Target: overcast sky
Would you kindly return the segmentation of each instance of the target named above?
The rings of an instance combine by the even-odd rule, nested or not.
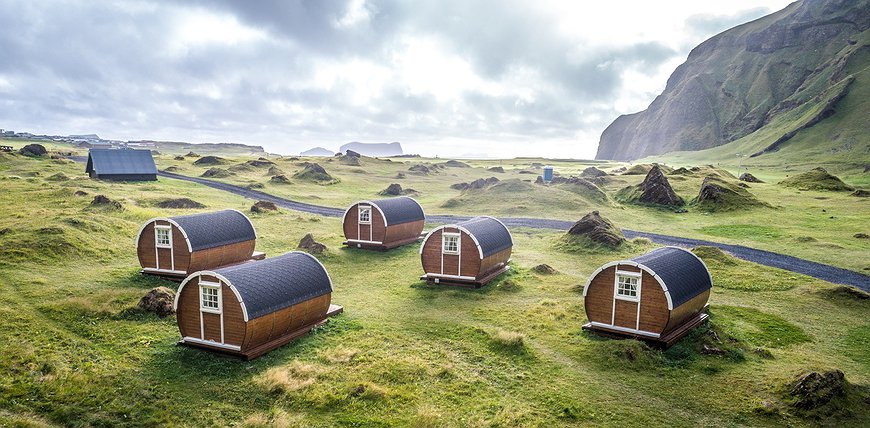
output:
[[[197,142],[237,142],[262,145],[272,152],[291,154],[319,145],[335,151],[344,142],[402,142],[406,152],[447,157],[472,154],[505,157],[524,155],[593,158],[601,131],[620,114],[642,111],[664,87],[668,76],[695,45],[723,30],[783,8],[789,2],[776,0],[686,1],[483,1],[467,0],[399,1],[380,0],[304,1],[27,1],[0,1],[0,128],[51,134],[95,133],[110,139],[151,139]]]

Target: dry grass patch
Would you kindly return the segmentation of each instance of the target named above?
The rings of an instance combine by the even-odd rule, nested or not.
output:
[[[264,413],[256,413],[249,416],[242,421],[241,426],[247,428],[291,428],[308,426],[303,415],[289,413],[281,409],[275,409],[270,414]]]
[[[525,336],[524,334],[517,332],[500,329],[491,334],[491,339],[498,345],[510,348],[521,348],[524,346]]]
[[[332,363],[348,363],[352,361],[360,354],[360,350],[351,348],[339,347],[321,352],[320,357],[325,360]]]
[[[285,393],[298,391],[306,388],[315,383],[318,375],[322,374],[326,369],[316,364],[294,361],[290,364],[283,367],[276,367],[268,370],[257,379],[256,383],[270,393]]]

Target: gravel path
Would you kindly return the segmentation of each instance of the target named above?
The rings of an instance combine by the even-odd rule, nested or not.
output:
[[[631,239],[638,237],[646,238],[658,244],[685,247],[693,247],[702,245],[717,247],[741,259],[806,275],[833,283],[852,286],[870,293],[870,276],[849,270],[786,255],[739,245],[726,244],[703,240],[694,239],[623,229],[625,237]],[[298,211],[329,217],[343,217],[344,209],[326,207],[298,202],[279,197],[255,190],[202,178],[188,176],[162,171],[157,174],[163,177],[193,182],[239,195],[247,198],[272,202],[279,206]],[[533,218],[500,218],[508,227],[522,227],[542,229],[568,230],[573,223],[569,221],[561,220]],[[426,218],[428,222],[446,224],[471,218],[466,216],[432,215]],[[73,155],[72,160],[85,163],[88,157]]]
[[[870,293],[870,277],[857,272],[782,254],[736,245],[623,229],[624,235],[630,239],[638,237],[646,238],[658,244],[685,247],[693,247],[702,245],[717,247],[741,259],[806,275],[834,283],[853,286]],[[342,217],[345,209],[325,207],[294,201],[251,189],[206,179],[181,175],[168,172],[159,172],[159,176],[193,182],[239,195],[251,199],[268,201],[289,209],[329,217]],[[500,218],[508,227],[522,227],[542,229],[568,230],[574,222],[562,220],[531,218]],[[432,215],[426,218],[427,222],[446,224],[471,218],[466,216]]]

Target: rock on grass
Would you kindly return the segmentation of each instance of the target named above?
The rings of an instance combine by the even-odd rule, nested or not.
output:
[[[146,293],[146,295],[141,298],[137,305],[140,309],[157,314],[161,319],[173,313],[173,306],[175,294],[171,289],[162,286],[154,288]]]
[[[841,403],[847,394],[847,382],[844,374],[839,368],[822,372],[810,371],[799,376],[790,386],[789,395],[792,400],[791,406],[809,414],[820,416],[828,416],[838,411],[846,403]]]
[[[547,264],[540,264],[532,268],[533,271],[540,274],[546,275],[550,275],[555,274],[557,273],[556,269]]]
[[[92,201],[90,206],[99,207],[106,207],[114,209],[124,209],[121,203],[117,201],[112,200],[104,195],[96,195]]]
[[[503,167],[499,166],[495,167],[491,167],[487,169],[487,171],[499,173],[504,173],[505,171]]]
[[[274,203],[267,201],[259,201],[253,204],[251,208],[251,212],[258,213],[263,213],[271,211],[277,211],[278,207]]]
[[[746,172],[744,172],[739,176],[739,180],[741,181],[755,183],[764,183],[763,181],[757,178],[750,173]]]
[[[270,182],[277,184],[290,184],[290,179],[285,175],[281,174],[270,177]]]
[[[315,241],[312,234],[308,233],[301,239],[299,243],[297,248],[304,250],[312,254],[321,254],[327,250],[327,247],[323,244]]]
[[[594,178],[606,176],[608,175],[606,172],[593,166],[590,166],[582,171],[580,174],[581,177],[588,178]]]
[[[400,184],[396,183],[392,183],[385,189],[380,192],[379,191],[379,195],[390,196],[397,196],[403,194],[403,190]]]

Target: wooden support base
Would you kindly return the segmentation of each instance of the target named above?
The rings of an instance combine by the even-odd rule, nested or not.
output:
[[[181,282],[188,277],[190,273],[179,273],[163,271],[159,271],[150,269],[143,269],[139,272],[144,275],[149,275],[176,282]],[[242,262],[223,265],[208,270],[211,270],[238,265],[255,261],[264,260],[266,257],[266,253],[262,252],[254,252],[250,259]]]
[[[335,316],[343,312],[343,307],[338,305],[331,304],[327,312],[324,317],[314,322],[254,348],[237,351],[199,343],[189,343],[182,341],[177,342],[177,345],[199,348],[247,360],[251,360],[282,346],[309,333],[313,329],[322,326],[328,321],[328,318]]]
[[[618,339],[625,338],[633,338],[644,341],[653,346],[666,349],[670,347],[688,334],[693,329],[707,321],[709,316],[706,312],[708,305],[703,310],[663,336],[657,337],[650,337],[645,335],[611,329],[606,327],[598,326],[587,323],[582,326],[582,330],[592,331],[598,334],[609,337]]]
[[[423,275],[419,278],[431,285],[441,285],[468,288],[479,288],[487,284],[500,275],[506,272],[510,269],[509,265],[504,265],[489,272],[480,277],[473,279],[468,279],[443,277]]]
[[[357,248],[376,251],[387,251],[402,246],[421,241],[421,237],[411,237],[404,240],[381,244],[367,242],[347,241],[343,242],[343,245],[353,248]]]

